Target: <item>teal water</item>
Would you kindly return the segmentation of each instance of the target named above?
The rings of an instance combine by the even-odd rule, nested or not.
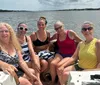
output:
[[[65,25],[65,29],[71,29],[78,33],[80,36],[80,37],[84,38],[83,37],[81,34],[81,26],[84,21],[89,21],[93,22],[95,27],[95,31],[94,33],[95,37],[100,38],[100,17],[99,19],[100,15],[100,11],[98,10],[94,10],[88,11],[90,10],[87,10],[83,11],[51,11],[35,12],[0,12],[0,21],[2,22],[6,22],[12,25],[15,30],[16,30],[16,28],[18,24],[18,23],[23,22],[27,23],[28,24],[28,28],[29,28],[28,34],[32,33],[32,32],[37,30],[37,21],[40,16],[44,16],[46,17],[48,22],[47,26],[47,30],[51,33],[51,35],[55,32],[53,28],[53,24],[58,20],[61,20]]]

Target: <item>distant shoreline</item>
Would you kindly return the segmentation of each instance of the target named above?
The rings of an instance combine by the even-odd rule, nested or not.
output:
[[[22,10],[6,10],[0,9],[0,12],[34,12],[47,11],[76,11],[89,10],[100,10],[100,8],[84,8],[82,9],[67,9],[55,10],[42,10],[34,11]]]

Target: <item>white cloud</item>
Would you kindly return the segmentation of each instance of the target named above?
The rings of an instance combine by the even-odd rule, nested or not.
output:
[[[99,3],[100,5],[100,0],[0,0],[0,9],[7,9],[16,10],[14,9],[19,10],[35,10],[33,11],[40,10],[49,10],[47,9],[51,10],[60,9],[65,9],[80,8],[93,8],[100,7]]]

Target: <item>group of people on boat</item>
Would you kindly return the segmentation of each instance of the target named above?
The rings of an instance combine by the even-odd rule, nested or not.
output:
[[[56,85],[66,85],[66,83],[68,80],[69,72],[72,71],[79,71],[90,70],[99,69],[100,67],[100,40],[96,38],[93,36],[94,28],[93,23],[88,21],[85,21],[82,25],[80,30],[83,35],[85,39],[86,40],[82,40],[75,31],[71,30],[65,30],[63,22],[59,21],[55,22],[54,25],[54,29],[56,32],[51,37],[50,32],[46,31],[47,21],[45,17],[40,17],[37,23],[38,30],[30,35],[27,35],[27,31],[29,30],[27,24],[23,23],[23,22],[18,24],[17,28],[17,32],[15,32],[11,25],[7,23],[3,22],[0,23],[0,70],[12,75],[15,79],[17,85],[43,85],[43,84],[40,78],[40,74],[48,70],[49,70],[51,77],[51,81],[50,85],[55,85],[56,75],[58,78],[58,84]],[[54,47],[52,43],[54,39],[58,48],[59,49],[53,50],[55,52],[51,52],[50,47]]]

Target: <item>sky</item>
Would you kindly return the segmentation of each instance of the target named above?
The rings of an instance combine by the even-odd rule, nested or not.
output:
[[[77,9],[82,8],[99,8],[100,6],[100,0],[0,0],[0,9],[9,10],[26,10],[33,11],[48,10],[52,10],[67,9],[72,9],[77,8],[75,9],[79,8]]]

